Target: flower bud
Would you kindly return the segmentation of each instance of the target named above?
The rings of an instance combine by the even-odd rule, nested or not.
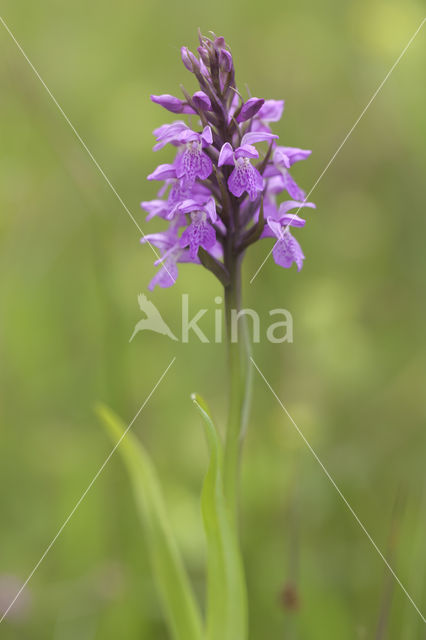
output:
[[[219,63],[222,71],[229,72],[233,69],[233,62],[231,53],[227,50],[225,49],[221,49],[219,55]]]
[[[208,66],[210,65],[210,60],[209,53],[206,47],[202,46],[198,46],[197,51],[202,61]]]
[[[242,107],[240,112],[236,119],[240,123],[245,121],[256,115],[264,104],[265,100],[254,97],[248,100]]]
[[[204,63],[202,59],[201,59],[199,63],[199,68],[201,73],[206,79],[210,79],[210,72],[206,65]]]
[[[194,68],[195,69],[199,67],[199,63],[196,57],[188,48],[183,46],[181,49],[181,55],[182,61],[184,65],[189,71],[194,72]]]
[[[216,38],[214,42],[214,46],[217,51],[221,51],[220,50],[225,48],[226,45],[225,40],[223,37],[216,37]]]
[[[192,98],[194,105],[201,110],[211,111],[211,102],[209,97],[202,91],[198,91],[196,92],[195,92]]]
[[[151,99],[154,103],[158,104],[173,113],[194,113],[194,111],[191,107],[181,100],[169,94],[163,94],[161,95],[150,95]]]

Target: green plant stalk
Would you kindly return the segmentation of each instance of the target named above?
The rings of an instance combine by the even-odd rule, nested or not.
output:
[[[232,319],[234,314],[241,310],[241,264],[243,253],[238,256],[229,258],[227,267],[230,277],[229,285],[225,289],[225,316],[229,379],[229,402],[224,451],[224,493],[231,521],[236,525],[238,518],[239,473],[242,444],[248,418],[251,394],[251,364],[249,360],[250,350],[245,317],[243,317],[243,338],[241,339],[239,329],[236,336],[232,336],[232,324],[236,324],[236,319]]]
[[[153,571],[171,635],[176,640],[204,640],[204,627],[198,606],[168,518],[167,510],[155,467],[146,451],[136,437],[126,429],[122,421],[106,406],[100,404],[97,408],[98,415],[115,445],[120,444],[118,450],[122,457],[132,482],[138,510],[144,525]]]
[[[235,530],[230,521],[223,489],[223,447],[207,406],[203,399],[197,394],[193,394],[192,399],[203,419],[209,452],[209,465],[203,485],[201,504],[207,543],[207,595],[206,618],[206,640],[247,640],[248,632],[247,605],[247,596],[242,559]]]

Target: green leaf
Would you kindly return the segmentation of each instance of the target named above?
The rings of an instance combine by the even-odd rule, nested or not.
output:
[[[247,636],[247,599],[243,568],[237,537],[229,518],[223,490],[223,458],[222,445],[206,404],[200,396],[193,394],[191,399],[203,418],[210,457],[209,467],[205,479],[202,494],[202,512],[207,541],[208,558],[207,629],[207,640],[245,640]]]
[[[95,409],[115,445],[121,439],[118,449],[126,466],[132,483],[137,505],[145,527],[154,574],[169,626],[175,640],[202,640],[204,636],[201,618],[177,545],[169,524],[161,489],[155,468],[145,449],[131,432],[125,433],[125,427],[121,420],[106,406],[100,405]]]

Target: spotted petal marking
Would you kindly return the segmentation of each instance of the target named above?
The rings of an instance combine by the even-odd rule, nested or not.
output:
[[[263,187],[263,179],[258,170],[251,165],[249,158],[245,157],[240,157],[235,162],[235,167],[228,180],[228,186],[230,190],[236,197],[240,197],[246,190],[251,201],[255,200],[259,191],[262,191]]]

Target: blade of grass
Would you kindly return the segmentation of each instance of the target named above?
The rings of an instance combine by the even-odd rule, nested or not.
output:
[[[133,434],[127,433],[120,445],[119,450],[132,482],[135,498],[145,529],[155,578],[166,616],[172,635],[177,640],[200,640],[204,638],[201,616],[173,534],[169,523],[160,485],[154,465],[143,447]],[[104,405],[99,405],[95,410],[115,445],[125,430],[125,425],[115,413]]]
[[[247,598],[242,561],[235,532],[230,523],[223,490],[223,458],[222,445],[206,404],[200,396],[193,394],[191,399],[203,418],[210,457],[209,467],[205,479],[202,492],[202,512],[207,541],[208,556],[207,615],[207,640],[245,640],[247,636]]]

